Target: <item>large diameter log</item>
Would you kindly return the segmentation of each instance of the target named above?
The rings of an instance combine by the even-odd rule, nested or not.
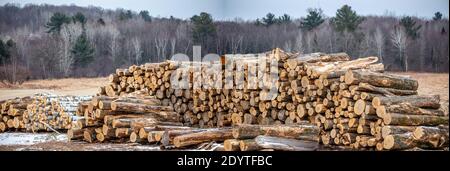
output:
[[[312,151],[316,150],[318,146],[318,142],[292,139],[276,137],[259,135],[255,139],[256,144],[262,148],[269,149],[271,149],[283,151]]]
[[[402,76],[375,72],[358,70],[348,70],[344,77],[345,81],[345,83],[349,85],[354,84],[358,84],[362,82],[365,83],[380,87],[385,87],[398,89],[405,90],[417,90],[418,86],[418,84],[417,80]]]
[[[427,127],[429,126],[419,126],[414,130],[413,134],[414,138],[418,140],[427,145],[427,147],[432,148],[439,148],[448,147],[449,141],[449,127],[447,126]]]
[[[448,125],[449,121],[449,117],[447,116],[440,116],[420,115],[413,115],[394,113],[388,113],[383,116],[383,120],[384,124],[389,125],[394,125],[413,126],[417,126],[421,125],[426,126],[432,126],[444,124],[444,125]]]
[[[292,138],[296,139],[307,140],[318,141],[319,133],[319,128],[316,126],[311,124],[293,125],[248,125],[242,124],[233,128],[233,137],[237,139],[245,139],[254,138],[260,135],[274,136],[279,137]]]
[[[219,129],[207,131],[196,133],[188,134],[175,137],[173,141],[175,146],[178,147],[183,147],[198,144],[205,142],[214,141],[224,141],[224,140],[233,138],[232,132],[232,128],[223,128]]]
[[[438,95],[430,95],[432,96],[426,95],[413,95],[411,96],[401,96],[381,97],[374,97],[372,100],[372,105],[376,108],[382,105],[389,106],[387,105],[392,105],[402,103],[408,103],[413,106],[423,108],[431,108],[436,109],[440,107],[440,96]]]

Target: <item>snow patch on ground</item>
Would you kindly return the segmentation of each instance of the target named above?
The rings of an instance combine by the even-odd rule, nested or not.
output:
[[[53,141],[67,141],[67,137],[66,134],[58,134],[60,135],[53,133],[38,133],[40,134],[32,133],[3,133],[1,134],[0,135],[0,145],[32,145],[38,143]]]

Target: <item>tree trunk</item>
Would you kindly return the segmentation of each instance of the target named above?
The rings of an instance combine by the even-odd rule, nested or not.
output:
[[[345,75],[345,83],[349,85],[353,84],[366,83],[373,85],[373,86],[384,87],[399,89],[404,90],[417,90],[418,86],[418,84],[417,80],[401,76],[382,73],[373,72],[369,71],[353,70],[349,70]]]
[[[318,147],[318,142],[312,141],[306,141],[293,139],[276,137],[268,136],[264,136],[260,135],[255,138],[255,140],[256,144],[262,148],[269,149],[271,149],[283,151],[313,151],[317,149]]]
[[[426,126],[433,126],[443,124],[448,125],[449,121],[449,117],[447,116],[440,116],[420,115],[413,115],[394,113],[388,113],[384,115],[383,120],[384,124],[388,125],[392,125],[413,126],[417,126],[421,125]]]
[[[232,132],[232,128],[222,128],[220,129],[207,131],[196,133],[188,134],[175,137],[173,141],[175,146],[178,147],[183,147],[198,144],[205,142],[214,141],[224,141],[224,140],[233,138]]]
[[[439,95],[433,95],[429,96],[423,95],[414,95],[410,96],[402,96],[382,97],[374,97],[372,101],[372,105],[376,108],[382,105],[392,105],[402,103],[408,103],[412,105],[413,106],[423,108],[431,108],[436,109],[440,107],[440,99]]]
[[[309,124],[301,125],[248,125],[242,124],[233,128],[233,137],[237,139],[245,139],[254,138],[260,135],[274,136],[281,137],[298,139],[303,140],[307,140],[318,141],[319,132],[319,128],[317,126]]]

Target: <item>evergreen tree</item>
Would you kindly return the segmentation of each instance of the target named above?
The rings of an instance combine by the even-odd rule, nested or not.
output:
[[[423,25],[417,25],[416,21],[414,21],[412,17],[408,16],[404,16],[400,21],[400,25],[401,25],[405,28],[406,34],[407,32],[408,37],[412,38],[414,40],[420,37],[419,29],[420,30],[422,26]]]
[[[82,67],[83,68],[93,61],[94,49],[91,45],[87,37],[85,32],[83,30],[83,32],[77,39],[71,50],[74,60],[74,66],[78,68],[78,67]]]
[[[191,17],[191,21],[194,25],[193,29],[192,30],[194,42],[197,43],[205,44],[208,38],[213,37],[215,36],[216,32],[216,27],[210,14],[206,13],[207,12],[203,12],[199,14],[201,15],[195,15]]]
[[[354,32],[358,27],[360,23],[364,20],[363,17],[357,15],[355,11],[352,10],[350,6],[346,5],[337,10],[336,15],[336,16],[331,19],[331,22],[334,26],[337,31],[342,32],[346,31],[350,32]]]
[[[64,24],[70,23],[71,20],[70,17],[69,17],[62,13],[57,12],[55,13],[54,13],[52,17],[51,17],[49,22],[44,26],[47,28],[48,28],[47,33],[55,33],[59,34],[62,26]]]
[[[262,18],[262,21],[264,25],[269,26],[274,24],[277,23],[277,20],[274,14],[270,13],[269,13],[265,16],[267,17]]]
[[[308,14],[305,19],[302,20],[301,23],[300,27],[308,30],[312,30],[324,22],[322,11],[321,9],[308,9]]]
[[[281,24],[287,24],[292,22],[291,17],[287,14],[285,14],[283,15],[278,18],[278,22]]]
[[[9,59],[10,55],[7,44],[3,42],[4,41],[0,39],[0,64],[7,63],[5,62]]]
[[[133,14],[131,10],[123,11],[122,9],[119,14],[119,20],[127,20],[133,18]]]
[[[434,21],[438,21],[442,19],[442,13],[438,12],[437,11],[434,15],[433,19]]]
[[[86,17],[80,12],[76,13],[72,18],[74,23],[80,22],[81,23],[83,28],[85,28],[85,25],[87,21]]]
[[[141,10],[139,14],[144,21],[151,22],[151,16],[150,16],[148,11],[147,10],[143,10],[142,12]]]
[[[264,24],[261,22],[259,18],[257,18],[255,22],[255,25],[260,26]]]

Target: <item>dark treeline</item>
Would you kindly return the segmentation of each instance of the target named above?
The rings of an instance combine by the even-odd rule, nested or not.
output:
[[[276,47],[292,52],[308,53],[315,52],[346,52],[354,58],[369,56],[379,56],[389,71],[449,72],[448,18],[443,18],[441,13],[430,14],[431,20],[409,16],[360,16],[351,7],[346,5],[336,11],[336,16],[325,17],[320,9],[310,9],[307,16],[295,19],[286,14],[278,16],[270,13],[256,20],[248,21],[237,19],[230,21],[215,21],[212,16],[206,13],[195,15],[188,19],[152,17],[150,11],[137,12],[123,9],[109,10],[95,7],[62,6],[44,5],[25,5],[7,4],[0,7],[0,79],[15,82],[32,79],[89,76],[105,76],[119,67],[148,62],[158,62],[170,58],[173,54],[182,53],[192,56],[192,45],[202,45],[202,56],[208,53],[227,54],[264,52]]]

